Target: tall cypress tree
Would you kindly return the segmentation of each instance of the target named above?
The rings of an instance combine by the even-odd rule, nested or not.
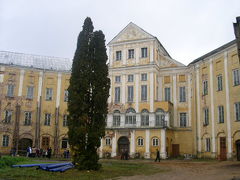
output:
[[[68,135],[73,157],[73,161],[76,165],[78,169],[91,169],[95,170],[99,169],[100,165],[98,162],[99,156],[98,158],[97,150],[100,146],[100,140],[105,134],[105,121],[107,113],[107,99],[109,95],[110,81],[108,77],[108,68],[106,64],[107,58],[104,34],[100,31],[93,32],[93,27],[91,19],[87,17],[84,22],[83,29],[80,33],[78,39],[77,47],[73,61],[69,90],[69,101],[68,103],[69,119],[68,125],[69,129]]]

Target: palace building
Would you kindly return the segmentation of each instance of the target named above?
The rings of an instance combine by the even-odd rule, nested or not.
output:
[[[157,38],[142,29],[133,23],[129,23],[124,29],[109,42],[109,77],[111,81],[110,95],[108,100],[109,110],[106,122],[106,135],[101,141],[99,152],[100,157],[113,157],[120,156],[123,152],[128,151],[131,157],[155,158],[157,149],[159,149],[161,158],[184,156],[193,156],[205,158],[216,158],[222,160],[236,158],[240,161],[240,64],[236,39],[204,55],[193,61],[187,66],[173,59]],[[29,145],[44,149],[52,147],[55,154],[62,154],[63,150],[68,148],[67,125],[67,108],[69,79],[72,61],[67,59],[0,51],[0,153],[9,153],[12,148],[16,148],[19,153],[23,153]]]

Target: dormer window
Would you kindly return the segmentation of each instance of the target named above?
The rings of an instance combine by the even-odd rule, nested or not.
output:
[[[134,57],[134,49],[129,49],[128,52],[128,59],[133,59]]]
[[[122,55],[122,52],[120,51],[116,51],[116,61],[120,61],[122,58],[121,59]]]

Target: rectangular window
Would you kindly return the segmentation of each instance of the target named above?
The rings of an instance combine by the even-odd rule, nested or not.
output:
[[[108,137],[105,139],[106,143],[107,146],[111,145],[111,139]]]
[[[134,76],[132,75],[128,75],[128,82],[133,82],[134,78]]]
[[[49,126],[50,126],[51,120],[51,114],[47,113],[45,115],[45,120],[44,125]]]
[[[217,91],[222,91],[223,89],[222,79],[222,75],[218,75],[217,78]]]
[[[128,86],[128,102],[133,102],[134,91],[133,86]]]
[[[3,135],[2,146],[4,147],[8,147],[9,143],[9,136],[7,135]]]
[[[147,101],[147,85],[142,85],[141,88],[141,100],[143,101]]]
[[[120,83],[121,81],[121,76],[115,76],[115,81],[116,83]]]
[[[142,58],[146,58],[147,56],[147,48],[141,48],[141,56]]]
[[[166,87],[168,88],[165,88],[165,101],[171,101],[170,87]]]
[[[143,138],[138,138],[138,146],[143,146],[144,145],[143,140]]]
[[[34,87],[32,86],[28,86],[27,89],[27,97],[25,98],[29,99],[33,99]]]
[[[8,123],[6,124],[11,123],[12,115],[12,111],[8,110],[5,111],[5,116],[4,123]]]
[[[211,150],[210,138],[206,138],[206,146],[205,146],[206,148],[206,152],[210,152]]]
[[[64,93],[64,102],[68,102],[68,98],[69,94],[68,90],[65,90]]]
[[[113,115],[113,126],[116,127],[120,126],[120,118],[121,120],[120,114],[116,114],[118,115]]]
[[[51,101],[53,98],[53,89],[51,88],[46,88],[46,99],[47,101]]]
[[[68,115],[64,114],[66,115],[63,115],[63,126],[66,127],[67,125],[67,123]]]
[[[186,127],[187,125],[187,113],[180,113],[180,127]]]
[[[62,141],[62,149],[64,149],[68,148],[68,139],[67,138],[63,138]]]
[[[233,77],[234,83],[233,81],[234,86],[240,85],[240,70],[239,69],[235,69],[234,71],[233,69]]]
[[[186,94],[185,87],[180,87],[180,102],[186,102]]]
[[[240,121],[240,102],[236,102],[238,103],[235,103],[235,109],[236,121]]]
[[[30,112],[25,112],[25,116],[24,125],[31,125],[31,123],[32,113]]]
[[[218,106],[218,115],[219,123],[224,123],[224,107],[222,106]]]
[[[203,82],[203,95],[207,95],[208,93],[208,82],[209,81],[205,80]]]
[[[120,61],[122,57],[122,52],[120,51],[116,51],[116,61]]]
[[[115,103],[119,103],[120,101],[120,87],[115,87]]]
[[[143,74],[141,74],[141,81],[147,81],[147,74],[145,73]]]
[[[9,97],[13,97],[14,95],[14,85],[12,84],[8,84],[8,88],[7,95]]]
[[[128,59],[133,59],[134,57],[134,49],[129,49],[128,52]]]
[[[206,108],[204,110],[204,124],[205,126],[209,125],[209,110],[210,109]]]

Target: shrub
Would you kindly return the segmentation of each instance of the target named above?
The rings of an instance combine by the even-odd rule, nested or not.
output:
[[[11,166],[18,163],[18,162],[22,162],[27,160],[27,158],[23,157],[16,157],[6,156],[2,156],[0,159],[0,168],[3,168]]]

